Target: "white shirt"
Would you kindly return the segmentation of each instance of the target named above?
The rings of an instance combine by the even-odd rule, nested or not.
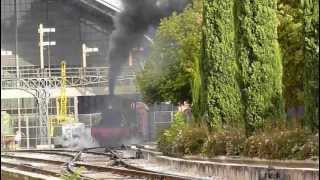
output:
[[[21,141],[21,135],[22,137],[21,132],[18,131],[15,136],[15,141]]]

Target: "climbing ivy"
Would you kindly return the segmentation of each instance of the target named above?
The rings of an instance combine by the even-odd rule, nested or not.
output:
[[[236,1],[236,20],[237,34],[236,47],[237,59],[240,70],[240,76],[241,80],[240,84],[242,96],[242,101],[245,108],[244,113],[246,124],[247,136],[257,129],[261,128],[267,119],[278,119],[282,118],[283,112],[282,85],[282,67],[279,49],[277,39],[277,29],[276,6],[276,0],[258,0],[254,1],[250,0],[243,0],[241,1]]]
[[[318,130],[319,124],[319,28],[319,0],[305,0],[304,3],[304,56],[305,60],[304,79],[304,88],[305,116],[304,120],[306,127],[308,127],[313,131]]]
[[[240,93],[236,78],[237,67],[236,62],[234,42],[235,35],[234,16],[233,12],[234,4],[234,0],[206,0],[204,3],[204,14],[203,45],[203,57],[202,59],[206,65],[204,70],[206,78],[207,99],[209,123],[212,126],[220,127],[226,125],[237,126],[241,124],[242,116],[242,107],[240,99]]]

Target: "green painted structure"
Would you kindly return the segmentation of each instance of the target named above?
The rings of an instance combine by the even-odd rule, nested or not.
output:
[[[1,111],[1,135],[5,136],[8,135],[14,135],[13,126],[13,121],[11,119],[10,115],[5,111]]]

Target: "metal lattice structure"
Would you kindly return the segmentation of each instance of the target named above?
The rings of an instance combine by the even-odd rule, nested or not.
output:
[[[31,66],[20,70],[19,74],[19,78],[16,77],[16,70],[9,68],[2,68],[1,73],[1,85],[2,89],[9,89],[21,87],[23,88],[32,89],[40,87],[59,88],[61,87],[61,83],[60,68],[45,69],[43,73],[39,68]],[[75,68],[66,68],[66,87],[99,87],[108,86],[108,75],[109,67],[94,67],[86,68],[85,71],[81,68]],[[118,77],[118,82],[132,82],[135,78],[135,73],[128,70],[123,74]]]
[[[2,67],[1,74],[1,90],[12,89],[18,89],[22,90],[31,94],[36,98],[39,110],[39,128],[40,144],[44,145],[50,143],[49,129],[48,106],[50,95],[49,91],[53,88],[61,88],[63,96],[64,102],[61,102],[61,107],[65,107],[66,97],[66,88],[69,87],[104,87],[108,86],[108,67],[93,67],[82,69],[84,68],[66,68],[65,65],[61,68],[54,68],[41,70],[39,67],[23,67],[18,74],[15,68],[6,67]],[[129,83],[134,85],[135,73],[128,71],[123,71],[126,72],[117,78],[118,82],[122,82]],[[66,114],[66,108],[60,109],[60,114]],[[19,74],[19,77],[16,75]]]
[[[40,144],[42,144],[43,145],[48,143],[49,142],[48,135],[48,104],[50,96],[50,94],[48,88],[44,88],[40,87],[36,88],[22,88],[18,87],[14,89],[19,89],[24,91],[34,96],[38,105],[39,111],[39,134]]]
[[[40,131],[40,144],[45,145],[43,144],[48,144],[49,140],[48,133],[48,105],[50,94],[49,94],[47,89],[45,88],[40,88],[36,89],[36,96],[38,104],[39,109],[39,113]]]

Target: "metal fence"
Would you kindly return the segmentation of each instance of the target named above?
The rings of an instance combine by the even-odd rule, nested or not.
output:
[[[159,136],[162,131],[170,127],[171,122],[173,121],[174,115],[174,111],[155,111],[150,113],[150,134],[150,139],[151,141],[155,141]]]
[[[23,115],[17,116],[19,115],[13,115],[9,118],[12,120],[13,124],[12,128],[14,133],[19,129],[23,134],[21,141],[21,148],[34,148],[40,144],[41,137],[40,136],[40,132],[39,117],[37,113],[34,114]],[[164,130],[169,127],[174,118],[174,114],[176,113],[176,108],[156,108],[152,107],[148,114],[148,137],[144,140],[152,141],[156,141],[160,133]],[[99,123],[102,119],[101,113],[94,113],[92,114],[78,114],[78,122],[85,124],[85,127],[90,128]],[[49,115],[49,119],[50,117],[54,117],[54,115]]]
[[[166,129],[170,127],[170,125],[174,118],[174,116],[177,111],[177,107],[171,104],[166,103],[168,104],[161,103],[163,104],[157,104],[150,108],[151,109],[149,112],[149,140],[152,141],[156,141],[160,134],[162,132]]]
[[[19,130],[22,132],[21,145],[22,148],[34,148],[38,145],[40,145],[40,141],[42,137],[40,135],[39,117],[38,114],[30,114],[26,115],[14,115],[10,116],[10,117],[12,124],[12,130],[13,134],[12,135],[14,136],[16,131]],[[79,114],[78,118],[78,122],[86,124],[85,125],[85,127],[90,128],[99,122],[100,122],[101,118],[101,113],[96,113],[92,114]],[[49,118],[51,118],[55,117],[54,114],[53,116],[49,116]]]
[[[40,133],[39,118],[38,114],[30,114],[26,115],[22,115],[20,116],[14,115],[10,117],[12,124],[11,129],[12,127],[12,135],[15,135],[16,130],[20,130],[21,133],[22,131],[21,143],[21,147],[30,148],[35,147],[40,144],[40,139],[43,137],[40,137]]]

